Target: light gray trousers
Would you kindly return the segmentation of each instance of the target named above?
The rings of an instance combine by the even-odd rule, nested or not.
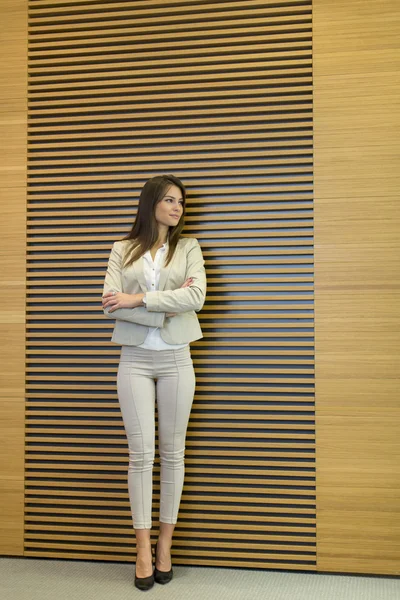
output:
[[[158,428],[158,441],[160,460],[160,522],[176,524],[184,478],[184,456],[186,432],[195,390],[195,375],[189,345],[177,350],[152,350],[131,346],[122,346],[117,379],[118,396],[129,447],[128,486],[134,529],[152,529],[152,482],[155,451],[155,400],[157,396]]]

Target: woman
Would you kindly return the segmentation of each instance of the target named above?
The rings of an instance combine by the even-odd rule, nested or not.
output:
[[[116,320],[112,341],[122,346],[117,379],[118,396],[129,448],[128,488],[137,545],[135,584],[141,590],[149,590],[156,582],[165,583],[173,579],[170,552],[183,487],[185,438],[195,387],[195,377],[189,343],[203,337],[196,313],[201,310],[204,303],[206,288],[204,261],[199,243],[195,238],[184,238],[180,236],[184,225],[186,194],[182,181],[171,175],[154,177],[146,182],[141,193],[136,218],[131,231],[123,240],[114,243],[109,260],[105,279],[102,302],[105,315]],[[153,573],[150,535],[152,508],[152,473],[155,449],[155,395],[157,398],[159,455],[160,459],[160,533],[155,549],[155,568]]]

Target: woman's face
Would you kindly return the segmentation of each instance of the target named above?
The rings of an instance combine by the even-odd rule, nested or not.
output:
[[[183,200],[180,188],[174,185],[172,185],[166,192],[163,197],[156,206],[155,213],[156,221],[160,224],[173,227],[177,225],[183,213]]]

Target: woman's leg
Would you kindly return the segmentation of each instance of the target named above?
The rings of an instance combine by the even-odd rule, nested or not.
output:
[[[130,349],[122,353],[118,371],[117,384],[119,402],[129,446],[128,486],[133,523],[135,531],[137,544],[136,577],[146,577],[152,574],[152,560],[151,555],[150,532],[152,524],[152,483],[155,441],[155,385],[151,370],[152,363],[147,361],[150,354],[137,350]]]
[[[170,549],[172,541],[172,536],[177,519],[184,480],[184,457],[186,433],[195,389],[195,375],[189,346],[183,349],[167,351],[160,357],[158,369],[157,390],[158,432],[160,463],[160,536],[157,548],[158,559],[156,565],[162,572],[170,569]]]
[[[159,538],[157,543],[157,547],[156,566],[158,570],[163,571],[169,571],[172,565],[171,562],[171,552],[172,540],[175,524],[170,524],[164,523],[160,521],[160,527]]]
[[[136,576],[139,578],[143,578],[151,576],[153,572],[152,558],[151,541],[150,535],[151,529],[135,529],[136,543]]]

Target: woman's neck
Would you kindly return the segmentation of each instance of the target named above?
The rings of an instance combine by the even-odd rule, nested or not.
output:
[[[158,239],[156,243],[156,245],[157,245],[161,246],[167,242],[169,234],[169,227],[167,226],[160,226],[160,224],[159,223],[158,235]]]

